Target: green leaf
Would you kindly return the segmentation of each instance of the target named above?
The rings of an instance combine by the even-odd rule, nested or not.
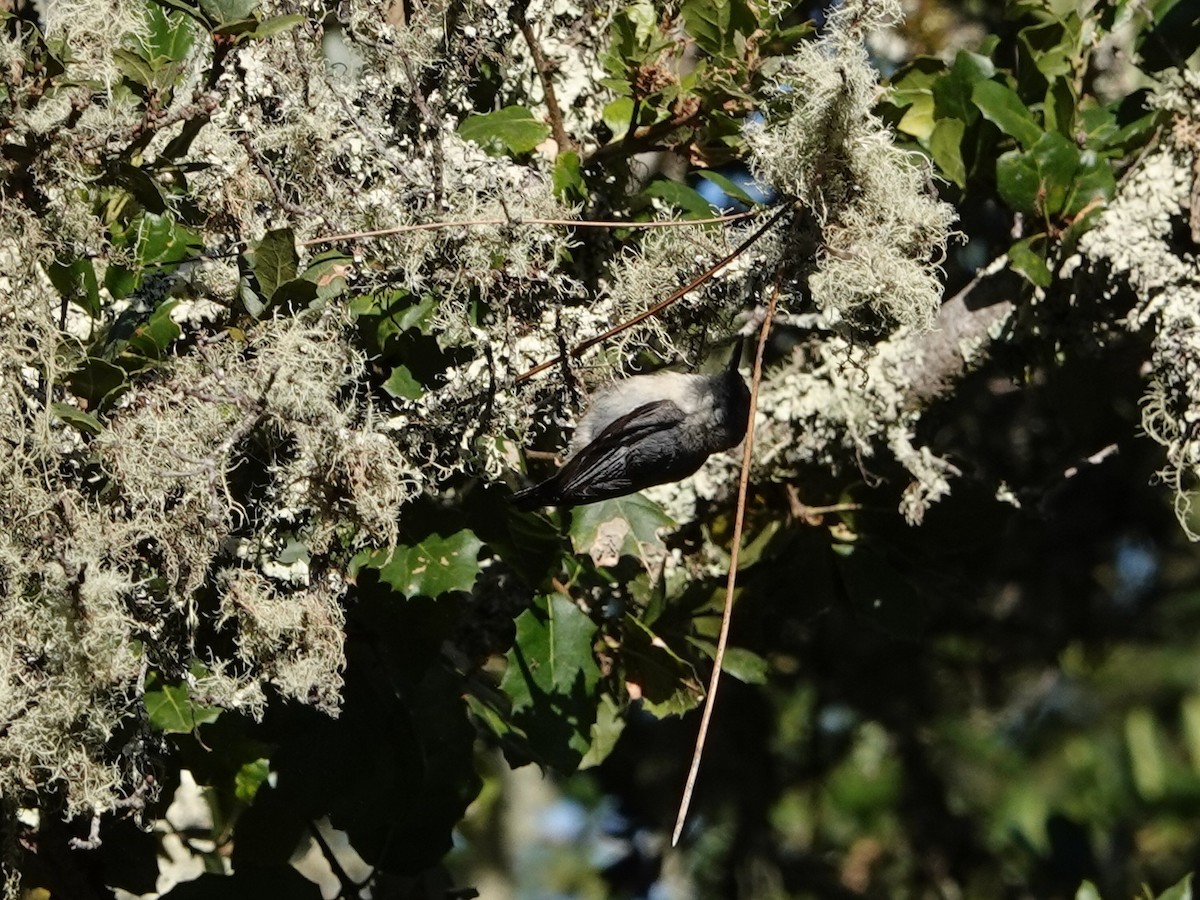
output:
[[[379,577],[396,591],[407,597],[422,595],[432,597],[451,591],[471,591],[479,571],[478,554],[484,544],[469,530],[465,529],[447,536],[433,534],[412,545],[399,545],[392,551],[381,550],[370,553],[364,564],[379,571]]]
[[[295,27],[305,22],[305,17],[297,14],[290,14],[271,17],[264,20],[253,30],[250,36],[255,38],[264,39]]]
[[[1036,72],[1041,74],[1047,85],[1059,77],[1073,75],[1073,66],[1074,42],[1072,36],[1061,21],[1052,21],[1024,28],[1018,33],[1018,39],[1024,52],[1025,59],[1033,62]]]
[[[997,160],[997,183],[1000,194],[1010,206],[1019,211],[1029,214],[1044,212],[1050,216],[1066,212],[1069,200],[1078,194],[1076,179],[1082,160],[1080,152],[1074,144],[1056,132],[1044,132],[1029,152],[1010,151]],[[1098,194],[1103,195],[1107,189],[1108,179],[1101,170],[1093,166],[1088,173],[1089,182],[1084,185],[1085,195],[1090,199]]]
[[[1188,873],[1181,881],[1159,894],[1156,900],[1192,900],[1193,896],[1192,883],[1193,877],[1193,873]]]
[[[100,317],[101,309],[98,284],[92,259],[82,258],[65,265],[57,262],[51,263],[46,270],[51,282],[64,298],[80,307],[93,319]]]
[[[146,361],[155,362],[162,359],[166,350],[181,335],[181,329],[172,319],[170,314],[179,301],[173,299],[162,303],[144,323],[137,326],[129,337],[123,354],[128,354]],[[127,371],[131,371],[129,366],[122,364]],[[135,367],[142,368],[143,364]]]
[[[898,70],[891,79],[889,85],[889,101],[899,107],[905,107],[921,96],[931,96],[931,90],[934,83],[946,74],[948,70],[945,64],[940,58],[931,56],[919,56]]]
[[[260,5],[260,0],[199,0],[201,9],[218,25],[232,23],[248,19]]]
[[[624,729],[626,721],[614,699],[607,694],[601,694],[596,719],[591,730],[590,747],[578,765],[580,770],[590,768],[601,764],[611,753]]]
[[[641,701],[644,710],[657,718],[684,714],[697,706],[704,694],[693,666],[673,650],[666,641],[635,616],[627,614],[622,620],[623,630],[619,653],[623,678],[631,698]]]
[[[264,297],[271,298],[280,285],[296,278],[298,269],[299,258],[296,250],[294,234],[291,229],[284,228],[268,231],[261,241],[254,246],[251,268],[258,281]]]
[[[318,300],[319,296],[317,286],[312,282],[299,277],[280,284],[270,296],[268,308],[293,314],[302,310],[319,306]]]
[[[213,35],[225,38],[233,38],[236,44],[254,37],[260,22],[256,16],[249,16],[244,18],[236,19],[222,23],[213,29]]]
[[[1080,885],[1076,892],[1074,900],[1103,900],[1102,896],[1092,882],[1084,880]]]
[[[979,116],[979,112],[972,99],[974,83],[992,78],[995,73],[995,67],[988,58],[968,51],[960,51],[948,73],[933,82],[931,89],[936,106],[937,119],[950,118],[961,120],[964,125],[972,124]]]
[[[300,277],[316,285],[318,299],[327,300],[340,295],[345,292],[347,285],[347,277],[353,270],[353,259],[340,251],[335,250],[323,253],[315,257]]]
[[[605,125],[614,135],[614,140],[621,140],[629,129],[634,110],[633,100],[627,96],[620,96],[615,100],[605,105],[601,112],[601,118]]]
[[[1083,155],[1086,161],[1084,169],[1076,177],[1063,211],[1065,216],[1074,217],[1089,208],[1101,208],[1111,201],[1116,192],[1116,182],[1108,162],[1092,153]]]
[[[1033,147],[1042,133],[1032,114],[1014,91],[1005,85],[991,80],[977,82],[973,87],[972,98],[986,119],[994,123],[1004,133],[1014,138],[1025,148]]]
[[[680,8],[686,31],[693,38],[700,49],[714,56],[724,55],[733,33],[734,3],[729,0],[686,0]]]
[[[516,620],[516,640],[508,655],[508,664],[500,686],[512,701],[514,711],[531,708],[540,694],[569,695],[580,686],[589,692],[600,678],[592,647],[597,633],[597,626],[569,597],[557,593],[539,598],[536,605],[520,614]]]
[[[766,659],[750,650],[739,647],[727,647],[722,662],[722,671],[745,684],[766,684],[770,667]],[[715,659],[716,646],[710,642],[694,637],[689,639],[690,643],[702,650],[711,659]]]
[[[676,523],[656,504],[638,493],[576,508],[569,531],[576,553],[588,553],[598,566],[615,566],[621,556],[628,555],[645,560],[661,551],[663,544],[658,531],[675,527]]]
[[[553,188],[555,195],[560,201],[568,203],[584,203],[588,198],[588,190],[582,172],[579,154],[573,150],[566,150],[559,153],[555,163],[552,178]]]
[[[99,409],[106,399],[110,399],[125,388],[126,374],[124,370],[98,357],[87,357],[80,366],[68,378],[68,383],[73,394],[85,402],[89,410]]]
[[[134,83],[150,88],[155,82],[155,70],[147,59],[136,51],[122,48],[112,50],[112,58],[118,70],[121,74]]]
[[[1045,130],[1049,131],[1053,130],[1069,138],[1074,136],[1075,128],[1075,118],[1079,104],[1071,79],[1067,77],[1055,78],[1047,90],[1043,106],[1043,114],[1045,121]]]
[[[1026,215],[1037,215],[1040,205],[1039,199],[1040,181],[1036,165],[1032,157],[1028,152],[1013,150],[1001,155],[996,162],[997,189],[1001,197],[1010,208]]]
[[[700,177],[711,182],[721,189],[726,195],[751,207],[756,206],[756,201],[752,198],[739,186],[729,178],[713,170],[705,169],[695,173]]]
[[[199,725],[215,721],[222,711],[218,708],[200,705],[192,702],[188,686],[184,683],[177,686],[164,685],[161,690],[147,690],[144,695],[144,702],[151,725],[164,733],[175,733],[186,734],[195,731]]]
[[[1125,738],[1134,784],[1142,800],[1153,801],[1162,797],[1167,792],[1169,760],[1163,736],[1152,712],[1144,707],[1137,707],[1127,712],[1125,722]]]
[[[85,434],[96,435],[102,431],[103,427],[98,418],[92,414],[66,403],[56,402],[51,404],[51,410],[57,418]]]
[[[691,218],[706,218],[712,216],[713,211],[711,206],[698,192],[684,184],[663,177],[655,180],[641,192],[644,197],[659,199],[683,211]]]
[[[935,120],[934,116],[935,104],[932,95],[924,94],[913,99],[896,127],[902,132],[912,136],[924,144],[929,141],[935,127]]]
[[[389,395],[400,399],[411,400],[416,400],[425,394],[423,386],[415,379],[407,366],[399,365],[392,368],[391,374],[382,386]]]
[[[157,62],[158,57],[178,63],[187,58],[194,44],[193,21],[189,16],[177,10],[170,12],[163,6],[155,3],[148,3],[146,9],[147,33],[138,37],[147,58]]]
[[[167,268],[190,258],[204,247],[199,232],[178,222],[172,215],[147,212],[139,219],[137,235],[137,253],[139,261],[145,266],[157,266]]]
[[[943,118],[938,121],[930,138],[929,147],[932,158],[944,176],[960,187],[964,187],[966,182],[966,170],[961,150],[961,144],[965,129],[964,121],[954,118]]]
[[[592,648],[597,629],[594,623],[568,598],[560,594],[537,597],[534,606],[516,619],[516,641],[507,656],[507,666],[500,688],[512,701],[513,723],[525,733],[537,760],[567,774],[575,769],[589,749],[597,710],[594,695],[599,676]]]
[[[1045,245],[1044,235],[1037,235],[1014,243],[1008,252],[1009,263],[1012,269],[1022,275],[1034,285],[1040,287],[1048,287],[1052,280],[1052,275],[1042,252],[1038,252],[1033,249],[1034,243]]]
[[[770,666],[765,658],[745,648],[737,647],[727,647],[721,670],[745,684],[763,684],[767,682]]]
[[[167,204],[162,185],[151,173],[142,168],[122,160],[109,164],[107,172],[112,183],[124,188],[146,212],[161,216],[167,212]]]
[[[459,125],[458,132],[463,139],[473,141],[490,153],[508,153],[520,155],[530,152],[546,139],[550,132],[549,127],[535,119],[528,109],[518,106],[510,106],[491,113],[470,115]]]
[[[235,797],[244,803],[252,802],[260,787],[267,779],[270,773],[269,759],[264,758],[244,764],[235,775]]]

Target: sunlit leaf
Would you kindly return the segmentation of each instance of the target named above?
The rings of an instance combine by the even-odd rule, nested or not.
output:
[[[1036,142],[1042,133],[1042,129],[1035,121],[1032,114],[1013,89],[995,81],[987,80],[978,82],[973,87],[972,98],[984,116],[1007,134],[1014,138],[1024,147],[1029,148]]]
[[[479,572],[478,554],[483,544],[471,531],[464,529],[449,535],[432,534],[411,545],[400,544],[392,551],[380,550],[370,554],[364,564],[379,571],[379,577],[396,591],[408,597],[420,595],[432,597],[451,591],[470,591]]]
[[[658,553],[662,547],[661,530],[674,527],[676,523],[657,505],[639,493],[578,507],[572,518],[570,533],[576,553],[589,553],[598,565],[614,566],[621,555],[628,555],[643,559]]]
[[[197,704],[191,701],[189,687],[185,684],[175,685],[164,685],[161,689],[147,690],[144,695],[144,702],[150,723],[155,728],[165,733],[192,733],[199,725],[215,721],[222,711],[218,708]]]
[[[294,235],[291,229],[284,228],[268,231],[261,241],[254,246],[252,270],[265,297],[270,298],[282,283],[296,279],[299,259],[296,249]]]
[[[530,152],[546,139],[550,132],[549,127],[536,119],[528,109],[518,106],[510,106],[491,113],[469,115],[459,127],[457,132],[465,140],[473,141],[490,152],[506,152],[518,155]]]

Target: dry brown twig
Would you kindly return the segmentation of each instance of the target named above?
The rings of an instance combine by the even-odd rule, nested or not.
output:
[[[721,670],[727,645],[732,616],[733,596],[736,580],[739,552],[744,523],[746,501],[754,440],[754,424],[765,349],[779,294],[778,280],[773,289],[761,327],[754,361],[746,437],[744,442],[725,600],[720,631],[713,660],[713,668],[690,767],[672,836],[672,846],[677,845],[690,804],[716,699]]]
[[[707,281],[740,256],[782,218],[791,209],[790,205],[784,205],[778,212],[727,255],[687,284],[678,289],[662,301],[600,334],[581,342],[571,349],[569,356],[577,359],[590,348],[609,339],[635,325],[660,314],[673,304]],[[567,355],[561,354],[545,361],[516,377],[513,382],[520,383],[563,361]],[[773,295],[771,310],[773,315],[775,295]]]
[[[298,246],[304,247],[414,232],[463,227],[482,227],[508,225],[536,225],[593,228],[643,230],[657,228],[680,227],[731,222],[758,216],[763,212],[757,208],[748,211],[701,219],[637,221],[560,219],[552,218],[487,218],[419,223],[369,231],[353,232],[323,236],[299,242]]]

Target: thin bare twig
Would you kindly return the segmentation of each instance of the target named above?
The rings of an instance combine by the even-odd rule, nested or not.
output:
[[[648,309],[602,333],[577,344],[569,353],[569,357],[578,358],[590,348],[641,322],[658,315],[680,299],[710,279],[725,267],[740,256],[758,240],[790,210],[790,205],[785,205],[762,226],[730,253],[686,285],[678,289],[666,298]],[[520,383],[561,362],[567,357],[563,353],[517,376],[514,383]]]
[[[303,247],[413,232],[462,227],[475,227],[509,225],[538,225],[591,228],[643,230],[655,228],[692,226],[697,225],[726,223],[760,215],[760,210],[749,211],[701,219],[673,220],[657,220],[641,222],[610,220],[586,220],[543,218],[490,218],[419,223],[369,231],[344,233],[314,238],[298,243]]]
[[[238,139],[251,160],[272,191],[278,205],[286,212],[301,218],[313,218],[315,213],[293,202],[286,197],[262,154],[255,148],[249,135],[244,134]]]
[[[672,837],[672,847],[678,843],[690,804],[716,699],[731,622],[733,599],[744,520],[750,468],[754,439],[754,424],[765,349],[779,294],[779,284],[776,280],[760,330],[753,370],[746,437],[744,443],[725,600],[721,628],[713,660],[713,667],[691,764],[681,801]]]
[[[560,152],[573,148],[574,144],[566,132],[561,111],[556,96],[551,75],[551,70],[531,25],[526,18],[524,9],[520,9],[519,28],[524,39],[529,48],[533,62],[542,86],[552,134]]]

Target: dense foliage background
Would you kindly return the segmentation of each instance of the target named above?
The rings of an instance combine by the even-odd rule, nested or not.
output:
[[[1200,842],[1200,525],[1191,505],[1200,452],[1200,12],[1187,0],[888,2],[400,0],[0,0],[0,847],[6,896],[333,897],[1061,897],[1188,896]],[[779,302],[766,352],[730,651],[691,817],[678,849],[669,846],[724,603],[740,454],[719,455],[687,482],[576,510],[517,513],[511,490],[548,473],[590,391],[610,379],[666,364],[708,368],[760,328],[770,297]],[[707,272],[679,301],[608,334]]]

